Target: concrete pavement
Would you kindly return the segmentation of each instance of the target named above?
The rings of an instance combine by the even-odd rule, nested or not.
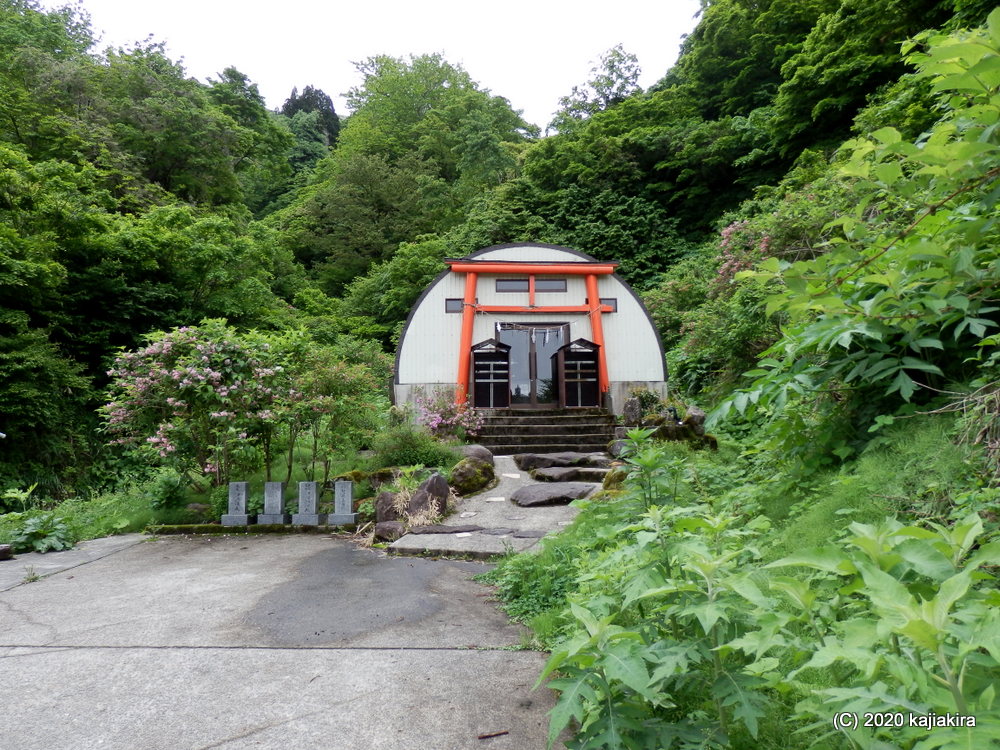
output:
[[[155,750],[272,748],[486,750],[532,750],[545,748],[547,713],[554,701],[549,690],[531,690],[546,655],[518,649],[524,634],[490,603],[490,591],[469,578],[486,569],[481,563],[394,557],[320,534],[210,537],[171,537],[139,543],[139,537],[118,540],[116,549],[31,583],[24,583],[24,557],[0,563],[0,575],[21,579],[0,593],[0,745],[7,750]]]

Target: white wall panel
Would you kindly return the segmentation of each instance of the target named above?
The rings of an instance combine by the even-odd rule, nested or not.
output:
[[[398,382],[402,384],[454,383],[456,379],[463,314],[445,312],[445,298],[464,298],[465,274],[448,274],[433,285],[414,311],[400,346]],[[656,332],[637,300],[618,279],[606,275],[598,277],[599,296],[617,298],[618,312],[602,315],[609,377],[610,381],[659,381],[663,379],[663,365]],[[473,333],[473,344],[496,336],[496,325],[501,322],[518,322],[570,323],[570,341],[579,338],[594,339],[587,314],[538,312],[534,313],[481,313],[476,315]],[[554,248],[526,246],[492,250],[475,256],[475,260],[538,262],[581,262],[580,256]],[[479,275],[477,294],[479,303],[485,305],[528,305],[528,293],[496,293],[495,278],[524,278],[523,274]],[[536,293],[536,305],[567,306],[584,304],[586,300],[585,277],[567,275],[567,293]]]

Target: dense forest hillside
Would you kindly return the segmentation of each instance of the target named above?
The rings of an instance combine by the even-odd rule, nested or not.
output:
[[[345,334],[373,338],[388,350],[410,305],[443,258],[499,242],[536,240],[568,245],[621,261],[623,275],[644,291],[669,348],[673,381],[683,392],[724,394],[779,337],[783,318],[761,302],[779,278],[733,279],[765,258],[805,262],[839,241],[852,253],[866,242],[829,224],[860,202],[870,208],[857,219],[879,240],[915,216],[905,199],[872,201],[895,186],[846,176],[837,164],[857,146],[841,147],[846,138],[893,129],[906,142],[943,120],[942,101],[932,76],[915,74],[911,55],[927,46],[926,28],[956,29],[984,22],[990,2],[709,1],[676,66],[647,92],[635,88],[636,60],[620,47],[609,51],[589,80],[568,94],[546,137],[465,71],[434,54],[398,59],[375,55],[359,64],[362,82],[348,93],[349,116],[338,116],[328,95],[310,86],[292,92],[280,111],[268,111],[252,80],[230,67],[205,84],[195,81],[153,41],[130,49],[97,50],[86,16],[77,10],[46,11],[30,0],[4,0],[0,6],[2,313],[0,416],[5,481],[13,486],[38,482],[52,492],[73,493],[98,480],[87,472],[104,454],[95,414],[115,351],[136,347],[149,333],[217,316],[239,329],[286,330],[305,326],[332,341]],[[914,387],[908,369],[888,369],[906,397]],[[960,358],[946,351],[951,378],[970,374]],[[912,173],[901,153],[897,180]]]

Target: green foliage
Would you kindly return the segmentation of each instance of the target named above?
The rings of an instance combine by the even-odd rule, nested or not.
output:
[[[698,98],[699,111],[707,120],[729,115],[744,115],[771,102],[782,79],[783,65],[798,51],[820,17],[836,8],[839,3],[834,0],[811,0],[796,2],[770,1],[751,3],[740,0],[716,0],[704,6],[701,21],[692,33],[686,37],[678,63],[655,88],[682,87]]]
[[[186,492],[188,484],[184,476],[169,468],[164,468],[157,472],[149,484],[149,503],[151,508],[158,509],[176,508],[185,503],[187,497]]]
[[[796,53],[782,67],[782,80],[774,100],[776,117],[773,123],[775,138],[786,153],[800,149],[806,139],[811,143],[835,143],[847,135],[851,120],[864,103],[864,95],[904,73],[903,63],[894,46],[924,29],[934,27],[948,20],[951,14],[950,4],[929,0],[843,0],[819,17]]]
[[[320,89],[307,85],[300,94],[294,87],[289,97],[282,106],[281,114],[293,120],[300,114],[312,114],[316,116],[321,126],[324,144],[331,147],[336,143],[339,133],[341,124],[330,96]]]
[[[27,511],[34,503],[30,496],[37,487],[37,482],[25,490],[21,490],[14,488],[10,488],[4,491],[0,496],[0,513],[15,512],[22,513]]]
[[[592,78],[581,87],[574,86],[570,95],[559,98],[560,108],[548,128],[561,133],[571,131],[576,124],[598,111],[604,110],[621,102],[630,96],[641,90],[637,83],[640,73],[637,56],[626,52],[619,43],[600,56],[600,64],[591,69]]]
[[[684,446],[650,444],[644,430],[632,433],[631,474],[624,493],[612,500],[580,501],[581,513],[567,531],[543,541],[540,552],[507,557],[484,579],[497,584],[507,612],[532,624],[538,637],[554,646],[543,676],[561,695],[551,715],[550,739],[572,727],[571,747],[676,748],[699,747],[935,747],[939,737],[946,747],[982,747],[996,738],[991,685],[1000,677],[996,609],[1000,596],[991,574],[1000,550],[978,515],[956,512],[954,522],[909,524],[884,515],[926,516],[936,495],[950,494],[949,503],[963,502],[979,467],[972,452],[952,444],[954,421],[935,416],[896,425],[872,445],[852,469],[817,476],[787,523],[789,476],[781,466],[752,457],[691,452]],[[830,719],[837,711],[976,715],[977,727],[971,731],[886,727],[837,731]],[[766,507],[777,526],[758,515]]]
[[[380,432],[372,441],[372,449],[375,453],[370,460],[372,469],[401,466],[421,466],[450,468],[462,457],[453,447],[435,440],[427,431],[410,423],[405,423]]]
[[[805,551],[773,563],[768,568],[804,567],[816,571],[805,584],[779,577],[771,582],[797,606],[767,643],[749,634],[738,646],[766,663],[765,653],[779,654],[790,647],[811,657],[786,676],[771,674],[771,680],[800,680],[812,670],[830,669],[841,676],[841,686],[815,690],[796,705],[796,718],[811,723],[802,729],[834,734],[835,728],[828,728],[830,715],[862,705],[865,712],[955,713],[976,718],[975,729],[935,728],[932,745],[924,728],[908,726],[876,728],[851,727],[842,731],[854,742],[865,745],[875,740],[891,742],[893,747],[966,747],[1000,740],[1000,724],[993,709],[996,677],[1000,672],[1000,622],[996,616],[1000,592],[980,568],[1000,563],[1000,543],[982,538],[982,520],[974,514],[949,527],[933,524],[921,528],[890,520],[876,525],[853,524],[842,545]],[[773,636],[793,630],[796,619],[821,631],[820,648]],[[818,595],[828,582],[839,587],[831,608],[821,605]]]
[[[996,326],[991,292],[998,274],[995,189],[1000,162],[1000,145],[995,134],[1000,112],[1000,38],[994,13],[990,28],[947,36],[926,36],[927,52],[912,55],[921,76],[942,94],[946,113],[918,143],[907,142],[891,127],[846,144],[842,173],[854,181],[859,201],[856,211],[835,218],[828,226],[838,229],[827,252],[815,258],[790,262],[769,258],[750,274],[782,285],[782,292],[768,299],[766,313],[781,312],[789,321],[782,338],[759,360],[752,385],[724,402],[714,418],[734,412],[756,415],[766,409],[780,417],[803,407],[825,409],[854,390],[870,402],[879,397],[888,413],[945,378],[965,379],[970,371],[968,356]],[[811,430],[785,430],[781,445],[810,440]],[[891,209],[885,214],[866,210],[880,200]]]
[[[75,541],[63,519],[51,513],[29,517],[20,528],[12,540],[12,546],[15,552],[31,552],[44,553],[50,551],[58,551],[74,547]]]
[[[677,261],[657,277],[653,283],[642,292],[642,298],[659,332],[665,348],[669,349],[681,339],[687,327],[688,316],[708,300],[709,281],[713,278],[712,246],[709,246]]]
[[[320,464],[326,477],[332,455],[365,439],[377,428],[376,413],[382,402],[367,366],[345,363],[334,349],[317,345],[301,332],[293,330],[280,335],[241,334],[220,320],[205,320],[197,327],[185,327],[151,335],[145,348],[119,356],[111,373],[114,379],[108,393],[110,401],[103,409],[108,431],[115,436],[115,442],[156,464],[172,465],[180,474],[209,476],[214,486],[227,483],[235,471],[250,472],[262,466],[269,480],[272,460],[282,445],[288,457],[286,482],[290,479],[298,437],[307,436],[312,446],[311,473],[315,475]]]
[[[728,294],[716,295],[683,316],[684,337],[667,355],[668,367],[672,380],[689,393],[696,394],[714,387],[718,389],[731,385],[744,370],[755,363],[758,356],[780,336],[776,320],[765,314],[764,306],[767,290],[762,283],[744,283],[727,290]]]
[[[466,72],[435,55],[423,55],[406,61],[381,55],[358,64],[364,82],[347,93],[352,114],[341,132],[336,150],[318,164],[313,178],[290,205],[271,219],[283,233],[283,243],[308,267],[314,267],[328,292],[337,293],[375,262],[388,260],[401,242],[412,241],[420,235],[446,230],[463,220],[463,208],[481,192],[510,178],[517,169],[516,152],[527,136],[528,127],[505,100],[480,89]]]
[[[384,333],[379,337],[387,342],[397,330],[398,325],[405,319],[422,292],[445,267],[443,260],[450,253],[447,241],[435,235],[419,236],[415,242],[402,242],[391,259],[373,265],[365,275],[355,278],[346,290],[343,297],[344,305],[342,312],[347,317],[362,316],[369,319]]]

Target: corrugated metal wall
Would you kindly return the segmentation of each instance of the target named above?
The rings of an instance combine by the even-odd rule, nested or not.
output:
[[[415,311],[400,346],[398,381],[403,384],[456,383],[462,317],[461,313],[445,313],[445,300],[464,298],[465,274],[448,274],[431,288]],[[599,282],[599,296],[617,298],[619,312],[602,315],[609,376],[610,381],[663,381],[663,365],[656,332],[637,301],[617,278],[601,275]],[[592,331],[587,314],[542,313],[501,313],[477,314],[473,334],[473,344],[496,336],[496,325],[502,322],[520,322],[569,323],[571,341],[578,338],[593,339]],[[579,256],[553,248],[527,246],[497,249],[476,256],[476,260],[524,261],[529,262],[580,261]],[[524,278],[518,274],[480,275],[477,289],[478,303],[488,305],[528,305],[528,293],[496,293],[495,278]],[[536,305],[582,305],[587,301],[584,277],[567,276],[567,293],[536,293]]]

